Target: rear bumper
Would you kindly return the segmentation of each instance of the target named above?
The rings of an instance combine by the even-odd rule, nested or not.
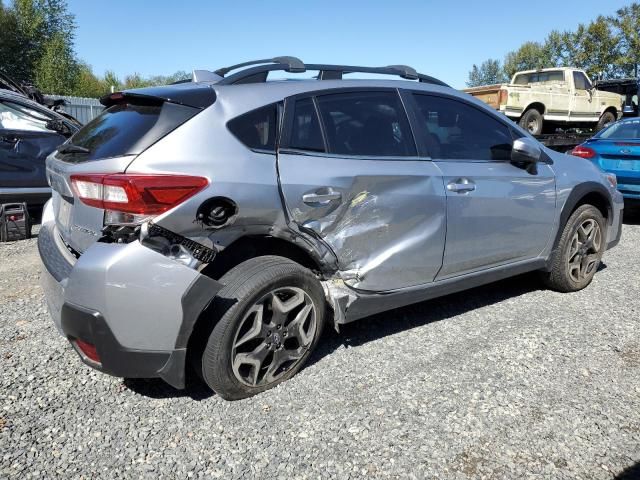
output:
[[[196,321],[221,286],[213,280],[136,242],[128,244],[107,244],[96,242],[77,260],[66,249],[51,217],[51,208],[48,204],[43,215],[43,221],[38,240],[39,251],[44,267],[41,280],[50,313],[60,333],[68,339],[84,363],[103,372],[119,377],[134,378],[147,378],[160,377],[176,388],[183,388],[185,383],[185,361],[188,341]],[[78,347],[77,340],[94,345],[99,357],[99,362],[93,361]]]

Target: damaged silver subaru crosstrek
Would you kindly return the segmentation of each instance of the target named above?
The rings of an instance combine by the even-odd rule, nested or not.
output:
[[[623,201],[614,179],[589,161],[549,151],[518,126],[480,102],[406,66],[375,68],[335,65],[306,65],[290,56],[230,66],[215,72],[195,71],[192,82],[113,93],[101,101],[109,108],[47,158],[47,174],[54,196],[45,209],[38,241],[48,304],[55,323],[87,365],[119,377],[159,377],[179,389],[192,369],[224,399],[240,399],[266,390],[292,377],[303,366],[328,324],[335,327],[362,317],[537,269],[552,289],[570,293],[589,285],[605,251],[620,241]],[[270,74],[315,72],[302,81],[268,80]],[[354,72],[397,76],[400,80],[343,79]]]

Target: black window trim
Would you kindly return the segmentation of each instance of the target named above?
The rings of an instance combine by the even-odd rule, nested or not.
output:
[[[530,136],[515,128],[513,124],[505,115],[503,119],[500,114],[497,114],[492,111],[487,111],[482,107],[460,98],[456,96],[444,93],[424,90],[406,89],[401,89],[401,95],[405,95],[406,106],[409,113],[410,110],[409,120],[415,124],[411,127],[415,131],[414,137],[418,146],[418,153],[421,159],[431,161],[435,160],[445,162],[486,163],[509,163],[509,160],[460,159],[435,159],[431,157],[428,151],[426,138],[424,134],[424,129],[420,129],[420,115],[414,95],[421,95],[425,96],[438,97],[457,102],[472,108],[486,115],[505,126],[509,131],[514,142],[518,138]]]
[[[408,161],[425,160],[420,155],[409,112],[402,96],[402,89],[395,87],[364,87],[343,87],[309,91],[289,96],[285,99],[284,118],[280,146],[278,153],[302,155],[320,157],[371,160]],[[387,156],[355,155],[335,154],[328,152],[328,143],[324,123],[320,114],[317,102],[318,97],[336,94],[349,93],[367,93],[370,92],[391,92],[397,95],[407,120],[414,147],[417,155],[409,156]],[[313,99],[314,107],[319,121],[325,148],[325,152],[306,150],[290,147],[295,111],[295,103],[299,100],[305,99],[310,97]]]

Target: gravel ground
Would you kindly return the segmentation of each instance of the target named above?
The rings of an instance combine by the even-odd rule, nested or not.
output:
[[[540,290],[533,276],[522,277],[373,317],[346,327],[341,336],[329,332],[307,368],[290,381],[252,399],[228,404],[198,385],[180,393],[159,381],[126,381],[101,374],[81,364],[65,340],[59,337],[48,316],[38,284],[39,268],[35,239],[0,246],[0,477],[31,478],[202,478],[431,478],[614,478],[626,469],[628,478],[639,478],[640,438],[640,285],[637,267],[640,263],[640,218],[639,214],[626,223],[621,245],[605,255],[605,266],[588,289],[572,295]]]

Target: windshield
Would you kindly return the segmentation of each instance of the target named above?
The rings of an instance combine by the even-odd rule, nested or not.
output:
[[[125,155],[134,155],[140,153],[202,110],[199,109],[167,102],[157,104],[147,104],[119,103],[110,107],[76,133],[71,140],[70,144],[89,150],[85,153],[70,150],[63,158],[68,161],[81,162]]]
[[[599,133],[595,138],[608,139],[633,139],[637,140],[640,139],[640,119],[635,119],[615,123],[606,128]]]

